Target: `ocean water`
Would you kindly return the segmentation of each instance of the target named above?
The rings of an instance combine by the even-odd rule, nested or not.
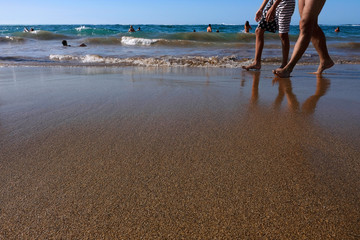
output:
[[[238,67],[254,58],[255,48],[255,25],[249,34],[243,32],[243,25],[213,25],[213,33],[206,33],[206,25],[135,25],[135,30],[140,26],[141,32],[127,33],[129,25],[44,25],[30,26],[0,25],[0,65],[69,65],[150,66],[215,67]],[[321,26],[326,36],[330,54],[338,62],[349,62],[356,63],[360,62],[360,25],[340,25],[341,32],[335,34],[334,29],[338,26]],[[281,58],[281,45],[277,34],[267,33],[265,37],[265,45],[263,56],[265,63],[278,62]],[[318,62],[318,57],[315,48],[309,47],[301,62]],[[299,31],[298,26],[291,26],[290,34],[291,46],[295,44]],[[72,47],[62,47],[61,40],[66,40]],[[34,32],[24,32],[24,27],[34,28]],[[85,43],[88,47],[79,47],[80,43]]]

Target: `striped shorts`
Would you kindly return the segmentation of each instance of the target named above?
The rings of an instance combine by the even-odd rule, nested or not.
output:
[[[263,14],[263,17],[259,23],[258,27],[270,32],[276,32],[276,30],[279,30],[279,33],[288,33],[290,29],[290,25],[292,16],[294,12],[295,6],[295,0],[281,0],[276,10],[276,12],[275,21],[271,22],[266,22],[266,14],[271,7],[274,3],[274,0],[270,0]]]

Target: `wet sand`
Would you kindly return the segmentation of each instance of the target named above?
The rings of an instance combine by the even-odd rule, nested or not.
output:
[[[161,68],[157,69],[133,68],[6,67],[0,69],[0,239],[360,239],[360,65],[337,65],[321,78],[308,73],[317,69],[314,65],[297,67],[292,78],[285,80],[274,79],[271,70],[276,66],[265,66],[261,72],[248,72],[237,69],[221,69]]]

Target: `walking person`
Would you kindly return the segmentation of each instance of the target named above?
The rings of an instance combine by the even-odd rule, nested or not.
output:
[[[255,31],[256,35],[256,41],[255,58],[252,64],[242,67],[247,70],[253,69],[256,70],[261,70],[261,58],[264,45],[264,35],[265,31],[271,32],[275,33],[278,29],[282,45],[282,63],[280,67],[285,67],[288,61],[290,47],[289,34],[291,19],[294,12],[295,6],[295,0],[264,0],[260,8],[256,13],[255,20],[260,23]]]
[[[288,64],[284,68],[280,68],[273,71],[273,73],[280,77],[290,77],[290,75],[298,61],[299,61],[308,47],[311,40],[320,57],[320,63],[316,74],[322,74],[324,70],[330,68],[335,64],[329,55],[326,43],[326,37],[321,29],[318,24],[318,17],[324,5],[326,0],[299,0],[300,24],[299,22],[300,30],[300,34],[295,46],[292,56]]]

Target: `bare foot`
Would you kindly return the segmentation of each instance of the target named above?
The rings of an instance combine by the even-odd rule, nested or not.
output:
[[[274,74],[279,77],[282,78],[289,78],[290,76],[291,71],[288,70],[284,68],[279,68],[275,70],[273,70],[273,74]]]
[[[281,71],[286,65],[281,65],[280,67],[272,71],[275,75],[277,71]]]
[[[320,64],[316,73],[317,74],[321,74],[327,69],[332,68],[330,67],[334,66],[335,63],[330,59],[328,61],[327,59],[324,63],[320,63]]]
[[[246,66],[242,66],[242,68],[248,71],[251,70],[260,70],[261,68],[261,64],[259,64],[253,63],[253,64]]]

